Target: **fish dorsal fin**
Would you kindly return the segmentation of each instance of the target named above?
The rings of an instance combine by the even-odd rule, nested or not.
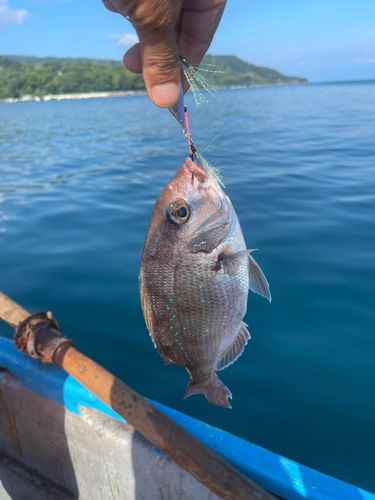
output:
[[[163,351],[162,347],[155,331],[154,332],[153,320],[150,307],[151,307],[147,294],[144,289],[143,284],[142,272],[139,278],[140,290],[140,294],[142,310],[147,328],[152,341],[155,347],[158,351],[165,365],[171,364],[171,359],[167,358]]]
[[[271,302],[272,299],[267,280],[261,269],[251,255],[248,255],[249,265],[249,289],[256,293],[260,294]]]
[[[247,325],[242,321],[238,333],[229,349],[222,357],[219,361],[216,369],[217,371],[222,370],[232,364],[241,356],[248,341],[251,337],[247,329]]]

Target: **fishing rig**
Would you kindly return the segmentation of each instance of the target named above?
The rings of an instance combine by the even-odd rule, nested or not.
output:
[[[194,153],[196,156],[197,151],[193,141],[192,140],[189,128],[187,114],[187,109],[184,103],[184,97],[182,83],[180,85],[180,92],[178,100],[174,106],[167,109],[172,113],[180,124],[183,130],[183,135],[188,139],[189,155],[191,160],[194,161]]]
[[[183,88],[181,82],[179,97],[175,105],[169,108],[169,110],[177,120],[183,130],[183,134],[187,138],[190,158],[193,162],[196,156],[196,163],[200,164],[204,171],[215,178],[218,183],[225,187],[221,179],[220,168],[212,165],[205,159],[201,152],[198,152],[190,133],[187,115],[187,109],[184,102],[184,97]],[[184,59],[180,57],[181,61],[181,68],[190,86],[196,106],[208,102],[201,89],[206,90],[212,97],[217,91],[210,82],[201,74],[201,70],[213,73],[221,73],[221,71],[214,70],[212,65],[205,65],[212,68],[206,68],[200,64],[199,68],[191,65]],[[203,151],[212,144],[216,137],[201,150]]]
[[[207,101],[205,97],[201,92],[201,88],[208,91],[212,96],[216,90],[206,78],[199,71],[188,63],[184,58],[180,57],[181,63],[181,69],[187,80],[193,93],[193,95],[196,105],[198,106],[202,103]],[[183,88],[181,82],[180,87],[180,92],[178,100],[175,105],[169,108],[169,110],[177,120],[182,127],[184,136],[188,139],[189,155],[192,161],[194,161],[194,154],[197,159],[201,161],[201,155],[198,153],[190,134],[187,113],[187,107],[185,106]]]

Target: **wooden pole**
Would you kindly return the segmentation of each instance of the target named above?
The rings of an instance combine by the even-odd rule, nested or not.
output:
[[[24,309],[0,291],[0,317],[11,326],[14,328],[21,322],[25,320],[30,314]]]
[[[57,350],[53,360],[102,401],[122,417],[161,451],[223,500],[276,500],[273,496],[258,486],[210,449],[172,420],[124,383],[95,362],[68,344],[64,347]],[[12,301],[5,295],[0,292],[0,317],[12,326],[16,326],[28,317],[29,313]],[[38,342],[38,352],[43,356],[43,348]],[[54,334],[58,334],[54,329]]]

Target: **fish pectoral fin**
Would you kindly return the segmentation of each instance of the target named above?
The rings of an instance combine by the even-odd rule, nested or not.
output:
[[[249,263],[249,289],[256,293],[260,294],[271,302],[272,299],[267,280],[261,269],[251,255],[248,255]]]
[[[221,358],[218,363],[216,369],[217,371],[222,370],[232,364],[241,356],[248,341],[251,337],[247,329],[247,325],[242,321],[239,330],[232,344],[225,354]]]
[[[218,255],[218,259],[216,263],[211,268],[216,271],[223,269],[224,273],[233,276],[237,274],[238,268],[249,254],[253,250],[244,250],[235,253],[231,253],[227,254],[222,252]]]

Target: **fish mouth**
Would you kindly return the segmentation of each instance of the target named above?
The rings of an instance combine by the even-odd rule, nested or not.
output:
[[[203,183],[202,184],[206,182],[208,178],[208,176],[203,170],[201,165],[199,164],[194,163],[190,158],[185,158],[183,165],[179,168],[183,170],[183,174],[186,175],[187,171],[192,177],[192,181],[195,177],[199,182]]]
[[[190,158],[186,158],[183,163],[178,169],[174,177],[165,188],[168,193],[167,198],[171,195],[173,199],[180,198],[189,198],[192,193],[209,188],[209,176],[204,171],[201,166],[193,162]]]

